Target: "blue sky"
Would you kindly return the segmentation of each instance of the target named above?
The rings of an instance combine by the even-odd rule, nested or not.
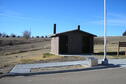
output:
[[[57,32],[62,32],[75,29],[77,28],[77,24],[81,26],[81,30],[92,33],[99,36],[103,36],[103,26],[104,28],[103,22],[104,18],[103,17],[103,0],[0,0],[0,32],[4,32],[8,34],[9,34],[13,33],[18,35],[22,35],[22,32],[26,30],[30,30],[31,28],[32,34],[33,36],[42,35],[48,35],[53,33],[53,24],[56,23],[57,25]],[[126,0],[107,0],[107,35],[110,36],[120,36],[126,29]]]

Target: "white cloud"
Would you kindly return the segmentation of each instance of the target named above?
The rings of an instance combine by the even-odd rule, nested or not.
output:
[[[126,25],[126,19],[108,19],[108,23],[107,21],[108,25],[116,25],[114,26],[118,25],[116,26],[122,26]]]
[[[118,19],[126,19],[126,16],[124,14],[114,13],[108,13],[107,15],[110,17]]]
[[[124,26],[125,25],[126,27],[126,16],[122,14],[114,13],[108,13],[107,20],[108,27],[109,26]],[[103,25],[104,24],[104,20],[101,16],[100,19],[95,21],[90,21],[86,23],[88,24],[99,25]]]

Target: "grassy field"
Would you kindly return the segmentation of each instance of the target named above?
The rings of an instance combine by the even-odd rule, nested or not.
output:
[[[115,52],[116,53],[118,49],[118,42],[126,42],[126,36],[115,36],[111,37],[113,36],[109,37],[111,36],[107,37],[107,52]],[[103,37],[96,37],[94,40],[94,52],[97,53],[103,52],[104,47],[103,43],[104,45],[103,41]],[[120,49],[121,53],[122,52],[126,51],[126,48],[122,47]]]
[[[51,62],[64,61],[85,60],[84,58],[80,57],[65,57],[47,54],[51,51],[50,50],[50,38],[33,38],[28,40],[21,38],[0,38],[0,73],[6,73],[10,70],[11,70],[13,66],[17,64],[32,63],[36,63]],[[126,55],[125,57],[124,53],[126,50],[126,48],[121,48],[120,51],[120,56],[118,57],[117,54],[118,42],[121,41],[126,42],[126,36],[122,37],[118,36],[116,37],[107,37],[107,48],[108,56],[109,58],[126,58]],[[96,37],[94,41],[94,50],[95,56],[102,58],[103,58],[103,37]],[[46,54],[44,54],[45,52]]]
[[[34,38],[27,40],[23,38],[0,38],[0,56],[3,55],[7,55],[19,53],[30,51],[34,51],[43,49],[50,48],[50,39],[48,38]]]
[[[28,40],[21,38],[0,38],[0,74],[6,73],[10,71],[14,66],[14,65],[18,64],[33,63],[41,63],[50,62],[67,61],[82,60],[86,60],[82,57],[75,57],[77,56],[72,57],[68,57],[53,55],[49,54],[50,50],[50,38],[33,38]]]
[[[107,56],[110,58],[126,58],[125,53],[126,51],[126,47],[121,47],[120,50],[120,54],[121,55],[117,56],[118,46],[118,42],[126,42],[126,36],[110,36],[108,37],[107,38]],[[96,55],[97,56],[103,57],[104,46],[103,37],[95,37],[94,42],[94,52]]]
[[[12,68],[15,64],[26,63],[33,63],[37,61],[43,60],[43,53],[47,53],[50,52],[50,39],[48,38],[35,38],[27,40],[22,38],[0,38],[0,73],[5,73],[12,69]]]
[[[126,36],[108,36],[107,39],[107,43],[110,44],[116,44],[120,41],[121,42],[126,42]],[[104,38],[102,37],[95,37],[94,40],[94,44],[97,45],[97,44],[100,45],[100,44],[103,45],[104,40],[103,42]]]

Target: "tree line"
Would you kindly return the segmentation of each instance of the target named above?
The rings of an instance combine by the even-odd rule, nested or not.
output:
[[[48,38],[48,36],[31,36],[31,32],[27,30],[25,30],[22,34],[22,36],[14,34],[13,33],[9,35],[5,33],[0,33],[0,37],[3,38],[7,38],[11,37],[16,38],[27,38],[25,39],[34,38]]]

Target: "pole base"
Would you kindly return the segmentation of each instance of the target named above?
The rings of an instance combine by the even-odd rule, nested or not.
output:
[[[104,58],[102,62],[102,65],[108,65],[108,59],[106,58]]]

